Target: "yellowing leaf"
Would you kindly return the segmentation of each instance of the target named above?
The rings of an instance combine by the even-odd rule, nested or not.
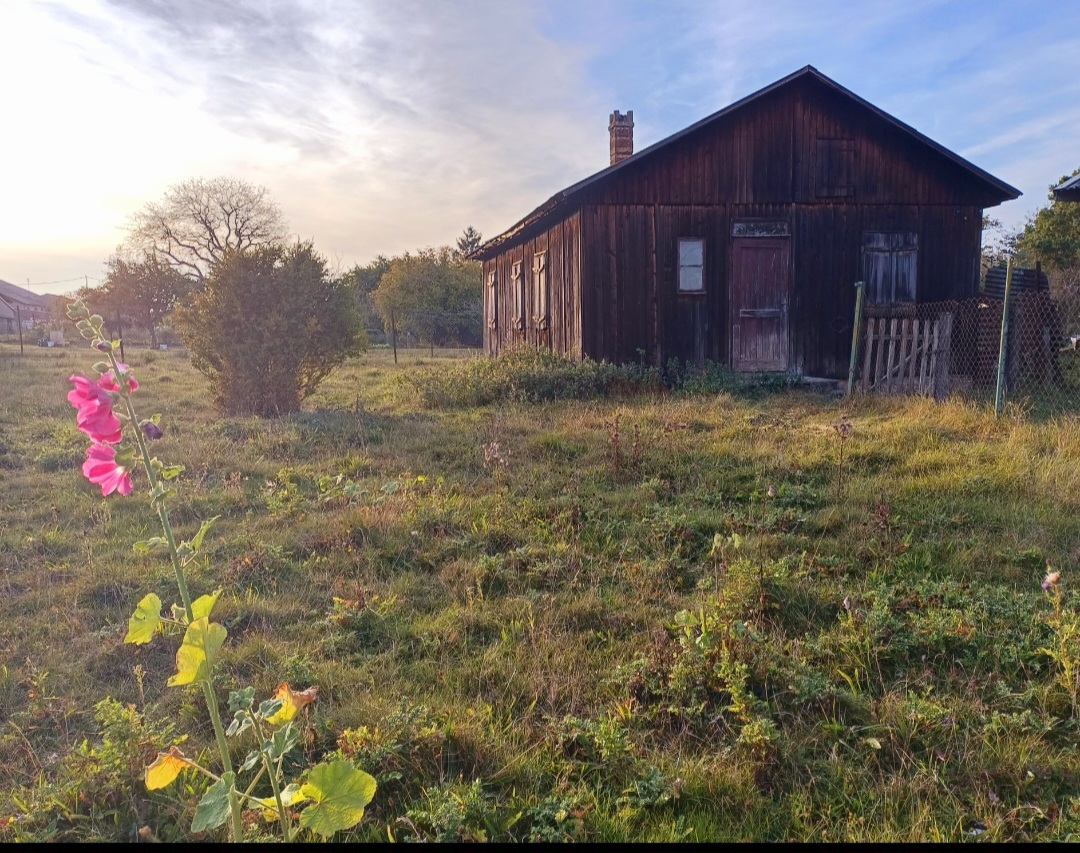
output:
[[[316,700],[318,689],[316,685],[304,691],[292,691],[287,683],[283,682],[276,689],[273,698],[281,700],[283,705],[277,711],[265,720],[272,725],[283,724],[293,719],[298,711]]]
[[[192,608],[194,616],[194,620],[198,620],[202,618],[208,618],[217,599],[221,593],[221,588],[210,594],[201,596],[192,603]]]
[[[373,798],[376,788],[376,781],[372,776],[356,768],[349,761],[336,761],[331,763],[317,765],[309,775],[308,782],[303,785],[300,792],[303,797],[314,801],[300,814],[299,824],[328,838],[337,831],[351,827],[362,819],[365,807]]]
[[[167,752],[160,753],[150,765],[145,768],[145,782],[148,790],[155,790],[170,785],[184,768],[196,766],[175,746],[171,746]]]
[[[300,785],[292,782],[280,791],[282,806],[286,808],[297,803],[304,802],[306,798],[301,795]],[[258,800],[264,810],[262,814],[267,823],[278,819],[277,804],[274,797],[270,796]]]
[[[204,617],[191,623],[188,627],[181,645],[176,654],[177,673],[167,680],[168,686],[176,686],[194,683],[208,679],[215,656],[226,638],[228,632],[222,625],[210,622]]]
[[[143,597],[129,620],[129,629],[124,639],[125,643],[144,644],[150,641],[160,624],[161,601],[157,595],[150,593]]]

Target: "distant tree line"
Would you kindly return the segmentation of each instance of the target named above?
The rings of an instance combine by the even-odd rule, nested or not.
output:
[[[287,242],[287,223],[266,190],[237,179],[193,179],[170,187],[161,201],[148,203],[129,220],[126,240],[106,262],[107,274],[102,285],[78,292],[92,312],[102,315],[113,335],[142,329],[155,349],[163,330],[171,326],[190,349],[193,363],[207,376],[217,405],[226,413],[274,416],[293,411],[339,363],[369,346],[369,336],[388,341],[399,334],[430,346],[481,346],[482,336],[481,266],[465,257],[480,244],[481,235],[468,226],[454,247],[429,248],[391,258],[381,256],[342,275],[333,275],[311,242]]]
[[[1070,175],[1063,176],[1050,188],[1048,204],[1029,216],[1023,227],[1013,232],[1006,231],[998,220],[984,218],[983,275],[990,267],[1003,265],[1010,257],[1016,267],[1035,268],[1038,264],[1048,276],[1051,294],[1066,334],[1080,333],[1080,202],[1060,201],[1054,198],[1053,187],[1080,173],[1079,168]]]
[[[1069,175],[1062,176],[1050,189],[1048,197],[1050,203],[1029,216],[1023,227],[1013,232],[1006,231],[999,220],[984,217],[984,267],[1003,263],[1011,256],[1016,266],[1033,267],[1038,263],[1046,270],[1059,271],[1080,269],[1080,203],[1059,201],[1054,198],[1053,187],[1080,173],[1079,167]]]
[[[449,346],[479,347],[483,344],[481,271],[479,262],[468,259],[467,254],[479,245],[481,235],[470,227],[458,240],[456,247],[427,248],[391,258],[381,255],[368,264],[356,266],[347,276],[357,295],[358,306],[372,339],[388,344],[395,335],[401,340],[411,339],[433,348]]]

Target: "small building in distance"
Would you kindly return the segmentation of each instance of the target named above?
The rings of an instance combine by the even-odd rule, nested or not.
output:
[[[1075,175],[1053,188],[1054,199],[1058,201],[1080,201],[1080,175]]]
[[[808,66],[641,151],[633,154],[633,112],[611,114],[609,121],[611,162],[607,168],[565,189],[471,254],[483,262],[485,350],[493,355],[511,346],[529,345],[616,362],[714,361],[741,371],[785,371],[808,376],[842,378],[848,373],[856,280],[867,282],[867,299],[880,302],[930,302],[978,295],[982,212],[1021,193]]]
[[[49,320],[49,305],[47,299],[19,286],[0,280],[0,332],[17,333],[16,316],[24,329],[30,329],[37,325],[47,324]]]

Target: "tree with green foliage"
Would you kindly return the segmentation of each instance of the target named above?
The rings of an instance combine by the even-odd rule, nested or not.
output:
[[[383,343],[380,317],[372,297],[383,274],[388,272],[392,260],[381,254],[364,266],[357,265],[343,277],[345,282],[354,289],[363,327],[373,342]]]
[[[438,249],[430,248],[392,259],[388,270],[381,277],[372,298],[386,329],[409,332],[416,335],[432,348],[453,343],[469,346],[479,346],[482,342],[482,292],[480,263],[465,260],[447,245]]]
[[[994,267],[1005,264],[1007,256],[1013,252],[1012,243],[1014,236],[1007,234],[1001,221],[984,214],[982,218],[982,242],[980,262],[980,281],[984,280],[988,270]]]
[[[125,328],[136,327],[146,329],[149,333],[150,347],[157,348],[157,330],[178,303],[189,295],[195,285],[171,265],[151,254],[140,260],[132,260],[117,254],[108,259],[108,272],[105,282],[100,287],[80,290],[79,295],[94,312],[102,315],[108,324],[117,321]]]
[[[318,255],[309,241],[290,246],[266,245],[243,251],[227,251],[190,304],[176,311],[176,322],[185,343],[191,350],[193,364],[210,379],[216,404],[226,413],[278,416],[295,410],[344,359],[362,351],[367,345],[353,291],[346,282],[328,277],[325,259]]]
[[[1019,262],[1023,266],[1034,266],[1037,261],[1049,269],[1062,270],[1080,267],[1080,203],[1055,201],[1051,186],[1050,203],[1031,217],[1015,238],[1015,245]],[[1064,176],[1056,183],[1062,183],[1070,177],[1080,174],[1079,168],[1070,175]]]
[[[456,242],[457,251],[460,257],[465,258],[482,244],[482,235],[470,225],[463,232]]]

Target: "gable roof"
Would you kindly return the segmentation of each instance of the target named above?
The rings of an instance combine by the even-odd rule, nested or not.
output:
[[[39,295],[35,294],[28,290],[0,279],[0,297],[10,302],[16,302],[26,305],[45,306],[45,302]]]
[[[555,213],[571,206],[585,189],[608,180],[622,169],[649,157],[658,151],[687,136],[728,116],[760,98],[805,78],[815,80],[852,101],[878,117],[905,135],[930,148],[967,172],[974,178],[986,184],[1000,195],[1002,201],[1018,198],[1021,192],[870,103],[826,76],[811,65],[807,66],[745,97],[623,160],[596,173],[556,194],[506,231],[492,238],[470,253],[469,258],[487,258],[520,234],[552,218]]]
[[[1055,200],[1062,201],[1080,201],[1080,175],[1075,175],[1052,189]]]

